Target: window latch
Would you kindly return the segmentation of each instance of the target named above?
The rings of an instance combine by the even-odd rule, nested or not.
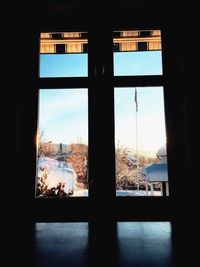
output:
[[[98,65],[100,66],[95,65],[95,67],[94,72],[95,76],[104,76],[105,72],[105,66],[103,65]]]

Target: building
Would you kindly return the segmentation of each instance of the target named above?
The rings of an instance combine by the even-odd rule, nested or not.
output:
[[[148,196],[148,184],[150,184],[151,191],[151,195],[153,195],[153,183],[158,182],[162,183],[161,184],[161,195],[165,195],[169,196],[169,190],[168,175],[167,158],[166,147],[164,146],[157,151],[156,156],[159,158],[160,162],[152,164],[146,167],[145,167],[141,170],[141,174],[146,182],[146,193]],[[163,190],[163,183],[166,191],[164,193]]]

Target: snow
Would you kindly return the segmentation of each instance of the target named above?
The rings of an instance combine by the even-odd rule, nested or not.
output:
[[[88,197],[88,189],[77,189],[73,192],[75,193],[71,196],[76,197]]]
[[[53,159],[46,157],[40,157],[38,160],[38,176],[39,180],[41,178],[43,174],[45,169],[47,170],[47,177],[46,181],[47,189],[51,189],[53,187],[57,187],[59,183],[64,183],[65,185],[64,190],[67,194],[71,191],[73,191],[73,195],[70,196],[75,197],[85,197],[89,196],[88,189],[78,188],[76,186],[77,177],[76,173],[70,165],[65,162],[60,162],[54,159]],[[146,191],[144,190],[117,190],[116,192],[116,196],[130,197],[133,196],[146,196]],[[158,196],[162,195],[160,191],[154,191],[153,196]],[[103,189],[102,191],[102,197],[103,195]],[[147,194],[150,195],[150,192]]]
[[[53,159],[46,157],[40,157],[38,160],[38,176],[40,179],[43,173],[43,170],[47,170],[47,179],[46,181],[47,189],[50,189],[54,187],[56,188],[57,187],[59,183],[61,183],[65,184],[64,188],[64,192],[68,194],[70,191],[74,191],[75,189],[75,185],[77,178],[76,172],[65,162],[60,162],[54,159]]]
[[[146,196],[146,191],[144,190],[117,190],[116,192],[116,196],[124,197],[141,196]],[[80,196],[88,196],[88,190],[86,189],[79,189],[81,190],[76,190],[73,196],[79,197]],[[161,196],[161,191],[154,191],[153,194],[153,196]],[[148,196],[150,196],[150,190],[148,193]],[[102,195],[103,197],[103,193],[102,191]]]
[[[117,190],[116,192],[116,196],[121,196],[119,197],[123,196],[125,197],[138,196],[147,196],[146,191],[147,190]],[[161,196],[161,191],[154,191],[153,194],[153,196]],[[151,192],[150,194],[150,190],[148,193],[148,196],[150,196]]]

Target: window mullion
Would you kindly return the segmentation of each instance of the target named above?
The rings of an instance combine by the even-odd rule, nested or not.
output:
[[[108,204],[108,200],[114,196],[115,192],[115,177],[114,173],[115,169],[114,150],[114,94],[112,82],[112,40],[111,31],[99,28],[97,28],[90,35],[89,54],[89,75],[91,79],[89,90],[89,137],[90,143],[89,147],[90,151],[89,165],[90,170],[89,170],[91,182],[90,185],[90,194],[92,199],[104,201]]]

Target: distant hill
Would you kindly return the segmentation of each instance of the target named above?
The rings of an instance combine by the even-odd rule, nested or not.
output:
[[[156,153],[154,152],[153,152],[146,150],[138,150],[137,153],[138,156],[143,156],[153,158],[151,157],[156,157]],[[122,148],[122,150],[125,149],[127,153],[133,155],[133,156],[136,155],[136,149],[130,148]]]
[[[62,152],[67,152],[67,149],[68,145],[66,144],[58,143],[60,144],[50,143],[43,143],[42,145],[45,151],[46,150],[53,152],[57,152],[61,150],[62,147]]]
[[[61,144],[63,145],[56,143],[43,143],[43,146],[44,150],[54,152],[59,152],[61,147],[62,147],[62,152],[67,152],[67,148],[68,149],[73,145],[71,144]],[[151,157],[156,157],[156,153],[150,152],[152,151],[142,150],[138,150],[137,152],[138,156],[143,156],[153,158]],[[122,152],[125,149],[127,153],[132,155],[133,157],[136,153],[136,150],[132,148],[122,148]],[[72,144],[75,146],[78,144]],[[81,144],[84,146],[86,145]]]

